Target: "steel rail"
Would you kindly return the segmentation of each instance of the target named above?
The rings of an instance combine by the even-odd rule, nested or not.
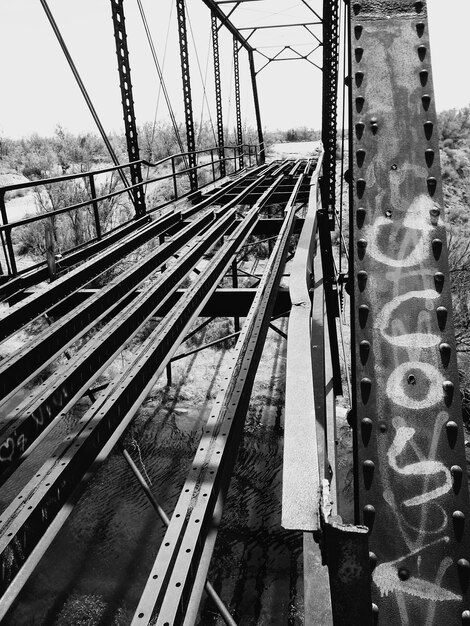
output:
[[[201,256],[222,237],[235,222],[235,208],[223,215],[212,226],[209,219],[202,222],[200,230],[209,229],[199,241],[195,240],[183,256],[160,276],[159,280],[142,291],[123,308],[122,303],[117,306],[119,315],[112,319],[65,364],[51,375],[48,379],[5,419],[5,423],[0,426],[0,483],[5,480],[27,449],[44,430],[58,417],[63,416],[87,390],[127,343],[152,316],[156,315],[176,290],[178,286]]]
[[[59,303],[76,290],[85,285],[119,261],[122,257],[138,248],[152,238],[163,233],[171,227],[176,225],[181,219],[181,212],[168,214],[150,224],[141,231],[132,235],[125,243],[119,242],[50,284],[42,291],[33,294],[12,307],[8,311],[0,320],[0,341],[10,336],[21,328],[41,315],[55,304]]]
[[[147,215],[124,225],[121,229],[108,234],[104,234],[100,240],[93,241],[87,245],[73,251],[63,256],[58,264],[58,270],[61,271],[72,267],[104,250],[117,242],[124,241],[130,235],[144,226],[150,221],[150,217]],[[33,286],[49,278],[49,270],[45,261],[44,264],[32,268],[26,273],[21,274],[0,286],[0,299],[3,300],[10,298],[14,299],[23,290]]]
[[[200,562],[208,535],[212,533],[212,546],[217,530],[212,525],[215,508],[220,496],[226,491],[243,428],[252,387],[270,321],[276,291],[282,274],[290,238],[294,226],[296,197],[306,174],[302,173],[299,177],[287,206],[285,220],[277,242],[268,262],[255,298],[240,335],[229,370],[230,374],[217,397],[194,459],[190,473],[183,487],[174,512],[132,622],[132,626],[171,624],[175,626],[184,622],[188,626],[195,621],[200,598],[191,596],[194,588],[197,595],[200,590],[194,579],[205,580],[210,559],[206,551],[204,562]],[[188,605],[193,608],[190,615],[185,611]]]
[[[73,431],[54,452],[20,494],[1,515],[0,526],[0,561],[2,565],[0,577],[0,593],[4,593],[12,583],[18,571],[22,570],[21,583],[24,584],[31,573],[25,562],[72,493],[75,486],[80,480],[103,448],[110,450],[110,446],[118,440],[139,408],[142,402],[165,368],[198,314],[226,272],[238,247],[252,232],[261,208],[269,199],[269,190],[248,213],[243,223],[239,225],[212,259],[193,285],[144,342],[139,353],[126,371],[112,382],[108,389],[90,408]]]
[[[148,276],[152,272],[192,238],[206,228],[214,217],[211,212],[196,221],[190,222],[176,237],[159,247],[156,252],[149,253],[137,266],[133,266],[88,299],[84,305],[72,310],[52,327],[44,331],[18,352],[3,361],[0,365],[0,399],[5,398],[17,388],[29,380],[72,342],[82,335],[105,316],[111,307],[117,311],[123,298],[127,297],[129,290],[137,288]],[[260,183],[257,178],[222,208],[215,217],[235,207]],[[34,296],[28,299],[34,303]]]
[[[140,485],[142,489],[165,526],[168,526],[171,521],[153,494],[148,485],[128,451],[123,447],[121,445],[121,451],[127,463]],[[204,585],[204,589],[215,605],[222,618],[227,625],[228,626],[236,626],[236,623],[210,582],[206,580]]]
[[[139,264],[135,264],[89,298],[82,306],[76,307],[50,327],[46,329],[19,350],[0,363],[0,399],[6,398],[18,388],[22,386],[56,357],[68,346],[82,336],[107,315],[119,312],[123,299],[127,298],[131,290],[135,289],[169,258],[173,254],[211,223],[214,215],[209,212],[202,219],[191,223],[176,237],[145,256]]]
[[[145,217],[127,223],[103,235],[102,239],[98,241],[92,241],[64,254],[60,262],[60,270],[67,269],[110,246],[114,243],[124,238],[139,227],[146,224],[150,219],[149,214],[156,210],[168,207],[171,203],[174,213],[185,200],[183,195],[179,200],[165,203],[156,208],[148,210]],[[21,289],[29,287],[49,277],[49,271],[44,262],[26,270],[17,272],[17,276],[0,286],[0,299],[7,299],[10,295],[14,298]],[[212,197],[217,198],[229,188],[235,187],[247,180],[255,173],[262,171],[262,167],[258,166],[231,181],[225,186],[214,193]],[[43,214],[44,219],[50,217],[53,213]],[[208,204],[197,204],[198,210]],[[19,225],[15,221],[12,226]]]
[[[197,213],[225,195],[227,190],[240,184],[240,180],[236,180],[209,197],[203,200],[190,209],[182,210],[164,215],[138,233],[134,234],[125,242],[118,243],[52,283],[42,292],[30,296],[18,304],[10,308],[6,315],[0,319],[0,341],[6,338],[62,300],[106,270],[121,259],[125,255],[132,251],[153,237],[163,233],[171,227],[177,225],[180,221]],[[249,191],[253,191],[260,181],[257,179],[240,192],[233,200],[234,203],[238,198],[243,199]]]

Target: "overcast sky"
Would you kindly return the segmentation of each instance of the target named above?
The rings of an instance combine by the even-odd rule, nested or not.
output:
[[[57,123],[74,132],[96,131],[93,122],[45,15],[39,0],[0,0],[0,22],[2,26],[0,46],[3,86],[0,101],[0,134],[17,137],[32,133],[51,134]],[[107,131],[119,131],[123,124],[109,0],[49,0],[49,4]],[[470,54],[470,38],[466,30],[470,21],[470,0],[428,0],[428,6],[437,110],[470,105],[470,83],[466,70]],[[258,75],[263,124],[269,129],[302,126],[320,128],[321,94],[321,72],[304,61],[273,63]],[[135,0],[126,0],[125,6],[137,122],[154,121],[159,85]],[[177,119],[183,120],[180,71],[177,43],[176,15],[172,7],[174,0],[143,0],[161,64],[166,50],[165,76]],[[200,0],[188,0],[189,19],[197,42],[197,58],[191,36],[191,72],[196,120],[209,119],[202,88],[206,74],[207,95],[214,118],[212,64],[209,12]],[[223,34],[220,39],[223,76],[223,97],[225,121],[232,128],[234,124],[233,73],[230,36]],[[242,114],[248,125],[254,125],[254,119],[246,56],[243,51],[240,55],[242,83]],[[302,44],[305,51],[310,44],[301,31],[291,36],[294,43]],[[161,97],[157,113],[157,119],[168,119],[167,107]],[[292,0],[291,14],[294,19],[299,1]],[[170,44],[164,46],[168,30]]]

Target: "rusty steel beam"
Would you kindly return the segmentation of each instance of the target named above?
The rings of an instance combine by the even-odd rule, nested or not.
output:
[[[73,492],[99,454],[105,449],[109,452],[112,446],[120,437],[182,341],[207,300],[227,271],[238,249],[251,233],[257,220],[264,199],[269,196],[265,193],[258,206],[253,207],[198,277],[192,286],[141,345],[139,353],[122,375],[113,379],[105,393],[99,396],[74,429],[55,450],[51,456],[3,513],[0,525],[0,561],[1,565],[0,591],[2,595],[8,590],[17,595],[21,585],[15,585],[17,572],[21,569],[21,584],[25,583],[32,570],[28,565],[28,559]],[[4,615],[4,608],[0,600],[0,620]]]
[[[334,230],[335,226],[336,194],[336,149],[337,127],[337,103],[339,54],[339,15],[338,8],[339,0],[323,0],[323,61],[322,114],[322,141],[325,152],[323,164],[322,199],[324,208],[327,212],[330,230]]]
[[[181,68],[183,91],[183,98],[185,117],[189,169],[190,190],[193,192],[197,190],[198,186],[196,147],[196,141],[192,101],[192,94],[190,77],[189,52],[187,33],[185,0],[176,0],[178,30]]]
[[[116,313],[121,302],[134,289],[147,278],[149,274],[174,254],[193,237],[200,235],[213,218],[213,213],[209,213],[190,223],[166,243],[121,274],[118,281],[112,281],[86,301],[85,305],[76,310],[72,310],[52,327],[44,331],[10,357],[1,362],[0,369],[0,399],[4,398],[27,381],[59,354],[65,347],[78,338],[114,309]],[[258,187],[260,180],[256,178],[221,208],[220,212],[226,211],[238,205],[249,194]],[[43,291],[37,295],[31,295],[25,302],[37,308],[37,301],[43,299]],[[169,216],[175,223],[182,224],[180,214],[176,213]],[[71,289],[67,281],[68,275],[64,279],[61,289]],[[54,287],[60,281],[56,281],[50,285],[50,290],[54,295]],[[72,276],[72,285],[77,283],[78,278]],[[213,201],[221,193],[217,193],[212,196]],[[80,273],[85,266],[81,266],[76,270]],[[208,201],[203,201],[198,206],[204,206]],[[202,237],[208,237],[206,232]],[[156,233],[162,232],[160,228]],[[153,226],[158,226],[158,221]],[[74,299],[73,294],[69,299]]]
[[[218,500],[227,490],[244,424],[252,387],[270,321],[275,295],[282,273],[295,220],[295,202],[304,174],[299,176],[286,210],[285,221],[278,240],[267,265],[255,299],[242,329],[229,370],[231,375],[222,384],[222,388],[216,400],[192,465],[192,469],[183,487],[173,515],[132,622],[133,626],[148,624],[164,625],[195,624],[202,589],[198,583],[206,579],[211,554],[205,550],[208,537],[212,534],[211,544],[214,540],[217,529],[212,522]],[[186,612],[189,605],[191,612]]]
[[[66,364],[54,372],[36,392],[32,392],[23,403],[11,413],[0,427],[0,482],[4,481],[6,475],[10,473],[25,452],[39,436],[60,413],[65,414],[88,389],[109,364],[150,317],[160,313],[161,309],[205,252],[219,240],[235,222],[236,208],[232,208],[211,225],[211,215],[200,221],[200,230],[206,230],[205,236],[195,240],[186,252],[154,282],[137,295],[126,305],[126,299],[118,305],[119,314],[102,327]],[[151,257],[157,256],[152,252]],[[162,249],[169,245],[165,244]]]
[[[225,177],[226,173],[226,164],[224,158],[225,157],[224,144],[223,109],[221,84],[220,63],[218,28],[218,22],[217,17],[213,12],[211,15],[211,26],[213,53],[215,93],[216,101],[217,129],[217,137],[219,152],[219,169],[221,178]]]
[[[124,10],[124,0],[111,0],[111,4],[114,34],[123,111],[123,116],[129,162],[131,162],[130,171],[132,185],[142,184],[142,173],[139,153],[138,136],[135,114],[128,46]],[[145,192],[144,187],[141,185],[132,190],[134,201],[134,206],[137,218],[141,217],[146,213]]]
[[[453,322],[436,115],[434,99],[426,3],[422,1],[400,0],[364,0],[351,3],[352,119],[350,131],[353,207],[350,226],[352,267],[353,393],[357,521],[368,525],[374,611],[379,624],[418,624],[456,626],[470,621],[470,534],[468,530],[469,504],[463,428]]]

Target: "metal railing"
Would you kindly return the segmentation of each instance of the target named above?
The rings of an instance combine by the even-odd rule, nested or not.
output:
[[[209,168],[211,173],[211,181],[204,183],[208,184],[222,178],[221,163],[233,163],[232,174],[242,169],[239,165],[240,155],[247,157],[248,167],[259,162],[259,145],[244,144],[235,146],[225,146],[222,151],[218,146],[200,150],[175,154],[153,163],[145,159],[106,168],[23,183],[18,183],[0,187],[0,238],[8,277],[13,277],[30,270],[32,267],[19,271],[17,267],[14,244],[12,234],[14,229],[36,222],[46,220],[87,207],[91,207],[96,237],[88,239],[85,244],[98,240],[115,229],[110,229],[107,233],[103,233],[100,217],[100,203],[118,196],[128,193],[132,199],[134,190],[141,187],[145,189],[148,185],[172,179],[173,183],[173,198],[168,202],[163,202],[147,212],[151,212],[164,207],[175,200],[189,195],[191,191],[178,192],[178,179],[187,175],[192,170],[187,165],[189,154],[195,154],[198,159],[203,155],[207,155],[209,159],[198,163],[194,169],[198,171],[204,168]],[[5,197],[8,192],[16,192],[29,189],[40,190],[48,186],[83,179],[85,190],[88,183],[90,197],[84,201],[14,221],[9,221]],[[95,177],[105,174],[110,174],[116,171],[120,173],[137,164],[154,169],[170,166],[171,172],[148,178],[136,184],[123,187],[102,195],[97,195]],[[5,274],[0,261],[0,276]],[[78,246],[69,249],[63,253],[74,251]],[[122,226],[132,220],[128,220],[117,227]],[[178,167],[183,164],[183,168]]]

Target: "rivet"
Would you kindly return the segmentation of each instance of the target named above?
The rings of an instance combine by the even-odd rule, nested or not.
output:
[[[367,245],[367,240],[363,239],[359,239],[357,242],[357,247],[358,257],[361,261],[364,258]]]
[[[369,418],[363,418],[361,421],[361,429],[362,437],[364,445],[368,445],[371,436],[373,425],[372,420]]]
[[[429,148],[425,150],[425,158],[427,166],[430,167],[433,165],[435,153],[434,154],[434,150]]]
[[[369,558],[370,570],[373,571],[377,565],[378,559],[375,553],[371,551],[369,553]]]
[[[427,50],[426,46],[422,45],[421,44],[418,48],[418,55],[420,60],[423,61],[426,55]]]
[[[454,385],[451,381],[447,380],[442,383],[442,387],[445,395],[446,404],[448,404],[452,402],[452,400],[454,392]]]
[[[431,196],[433,196],[436,190],[437,186],[437,179],[434,177],[428,177],[427,182],[428,191]]]
[[[369,312],[369,308],[368,306],[363,304],[364,305],[360,305],[358,311],[359,323],[362,329],[363,328],[364,328],[367,322]]]
[[[408,384],[412,385],[416,385],[416,377],[414,375],[410,374],[407,379]]]
[[[372,603],[372,612],[375,620],[376,619],[378,618],[379,610],[378,606],[374,603]]]
[[[356,110],[359,112],[361,112],[364,105],[365,100],[363,96],[357,96],[355,100],[356,102]]]
[[[449,444],[452,449],[455,445],[457,440],[459,430],[456,422],[451,420],[451,421],[447,422],[446,427],[446,431]]]
[[[468,610],[464,610],[462,613],[461,617],[462,619],[462,624],[466,625],[470,624],[470,611]]]
[[[455,493],[459,492],[461,487],[463,472],[461,467],[457,465],[453,465],[451,468],[451,472],[453,480],[453,488]]]
[[[356,134],[358,139],[360,139],[362,138],[365,126],[366,125],[362,122],[358,122],[355,127],[356,129]]]
[[[426,111],[428,110],[431,102],[431,96],[428,94],[424,94],[422,97],[422,101],[423,107]]]
[[[367,403],[369,398],[372,386],[372,382],[369,378],[365,377],[363,378],[362,378],[360,382],[361,394],[362,401],[365,405]]]
[[[446,325],[448,313],[446,308],[442,306],[441,306],[436,309],[438,324],[440,330],[444,330]]]
[[[358,167],[362,167],[363,164],[365,159],[366,153],[367,152],[363,149],[359,149],[356,151],[356,155],[357,163]]]
[[[439,208],[435,207],[434,208],[430,210],[430,214],[431,224],[434,226],[438,225],[439,218],[440,214],[440,212]]]
[[[361,71],[359,71],[355,73],[356,86],[359,87],[361,86],[364,78],[364,73]]]
[[[454,530],[456,537],[459,542],[463,537],[465,526],[465,516],[463,512],[459,510],[455,510],[452,515],[452,518]]]
[[[423,36],[425,28],[425,23],[423,22],[419,22],[416,24],[416,28],[418,36],[421,37]]]
[[[362,228],[363,225],[365,220],[366,214],[366,210],[363,208],[358,208],[356,212],[356,219],[358,228]]]
[[[390,169],[394,171],[398,170],[397,169],[397,165],[396,164],[392,164]]]
[[[388,218],[391,218],[392,214],[392,211],[389,209],[388,208],[385,212],[385,216]]]
[[[442,250],[443,244],[442,240],[437,238],[433,239],[431,244],[434,257],[437,261],[440,258]]]
[[[441,357],[444,367],[447,367],[449,363],[451,354],[451,346],[447,343],[444,342],[440,344],[439,348],[441,356]]]
[[[387,423],[385,422],[380,422],[379,427],[380,432],[384,433],[387,432],[388,428]]]
[[[356,48],[355,49],[355,53],[356,61],[359,62],[361,61],[363,54],[364,51],[362,47],[358,47]]]
[[[360,39],[361,35],[362,35],[363,27],[360,25],[356,25],[354,28],[355,37],[356,39]]]
[[[445,278],[443,273],[441,272],[436,272],[434,275],[434,279],[436,291],[441,292],[443,288]]]
[[[428,70],[424,69],[422,69],[421,71],[420,69],[419,75],[421,84],[423,87],[427,84],[428,80],[429,74]]]
[[[421,0],[417,0],[414,4],[415,9],[417,13],[420,13],[423,9],[424,4]]]
[[[370,489],[372,484],[375,467],[375,463],[371,460],[365,460],[363,463],[363,475],[364,485],[366,489]]]
[[[353,410],[351,409],[347,411],[346,418],[348,424],[351,428],[355,428],[356,423],[355,414]]]
[[[462,558],[457,561],[459,580],[462,588],[465,592],[468,586],[469,579],[470,575],[470,564],[468,560],[464,558]]]
[[[423,126],[424,126],[424,131],[426,139],[430,140],[432,136],[433,132],[433,122],[431,121],[426,121]]]
[[[360,358],[363,365],[367,362],[370,352],[370,342],[366,340],[362,340],[359,345],[359,348]]]
[[[351,79],[349,75],[347,75],[346,77],[345,75],[344,82],[345,84],[348,88],[351,84]]]
[[[359,178],[357,181],[356,186],[357,194],[360,199],[363,195],[366,187],[366,183],[365,179]]]
[[[353,10],[355,15],[357,15],[360,11],[362,7],[361,3],[357,2],[354,2],[352,6],[353,6]]]
[[[359,290],[362,291],[364,290],[367,282],[368,274],[365,270],[362,270],[357,273],[357,278]]]
[[[368,504],[364,506],[363,511],[363,519],[364,525],[366,525],[371,530],[373,526],[375,518],[376,511],[373,505]]]
[[[407,580],[410,576],[410,573],[408,569],[401,567],[398,571],[398,577],[403,581]]]

